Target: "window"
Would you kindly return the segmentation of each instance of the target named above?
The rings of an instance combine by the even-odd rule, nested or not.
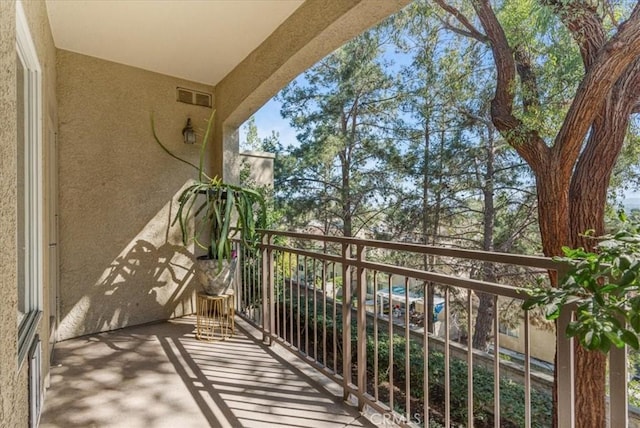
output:
[[[510,337],[518,338],[519,336],[519,324],[514,326],[509,326],[502,323],[500,323],[499,326],[499,333],[506,335]]]
[[[41,316],[42,298],[42,166],[41,107],[41,71],[36,52],[28,27],[21,2],[16,3],[16,77],[17,149],[17,251],[18,273],[17,277],[18,299],[18,349],[19,363],[23,362],[29,348],[35,337],[36,329]]]

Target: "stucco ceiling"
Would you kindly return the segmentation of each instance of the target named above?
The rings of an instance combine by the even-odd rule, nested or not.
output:
[[[144,0],[47,0],[47,8],[55,45],[59,48],[153,71],[198,82],[215,85],[260,44],[291,14],[302,4],[304,0],[164,0],[160,1]]]

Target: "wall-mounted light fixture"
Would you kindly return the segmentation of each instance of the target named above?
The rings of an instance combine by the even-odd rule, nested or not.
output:
[[[189,117],[185,126],[182,130],[183,140],[184,138],[184,143],[189,144],[194,144],[196,141],[196,135],[194,130],[191,125],[191,120]]]

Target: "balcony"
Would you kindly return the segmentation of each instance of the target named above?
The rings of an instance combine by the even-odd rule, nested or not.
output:
[[[103,426],[152,427],[203,427],[208,426],[231,427],[281,426],[312,427],[366,427],[372,425],[352,407],[342,404],[336,395],[336,386],[280,347],[265,347],[259,339],[260,332],[242,320],[233,338],[222,342],[209,343],[197,341],[194,336],[195,317],[186,317],[176,320],[125,329],[73,339],[57,345],[49,392],[41,427]]]
[[[84,337],[58,344],[48,397],[42,426],[86,426],[124,423],[145,426],[255,426],[266,424],[297,426],[383,426],[390,421],[405,426],[545,427],[551,425],[553,379],[547,350],[557,348],[559,427],[574,427],[573,342],[554,332],[552,324],[542,328],[538,315],[521,310],[525,284],[547,280],[549,270],[562,274],[562,266],[547,258],[285,232],[267,231],[259,255],[240,250],[240,268],[237,273],[236,312],[241,329],[230,341],[207,343],[195,341],[193,317]],[[609,426],[625,427],[636,420],[627,410],[626,352],[612,351],[609,363]],[[483,349],[467,345],[473,341],[479,312],[489,329]],[[557,325],[562,332],[572,316],[567,310]],[[493,271],[493,281],[477,279],[484,268]]]

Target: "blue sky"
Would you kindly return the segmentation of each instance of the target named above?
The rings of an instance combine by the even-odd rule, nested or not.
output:
[[[254,115],[258,132],[259,139],[267,137],[274,131],[278,133],[280,137],[280,142],[286,147],[297,142],[295,130],[289,126],[288,121],[282,118],[280,112],[281,103],[273,98],[258,111]],[[240,127],[240,133],[241,151],[242,145],[246,138],[245,126]]]
[[[294,129],[289,125],[288,121],[282,118],[280,113],[281,103],[273,98],[255,113],[256,124],[258,132],[259,138],[264,138],[270,135],[272,131],[276,131],[280,137],[280,141],[284,147],[297,144],[296,133]],[[625,193],[625,200],[634,207],[640,207],[640,191]],[[242,149],[242,143],[246,137],[245,126],[240,127],[240,133],[241,151]]]

